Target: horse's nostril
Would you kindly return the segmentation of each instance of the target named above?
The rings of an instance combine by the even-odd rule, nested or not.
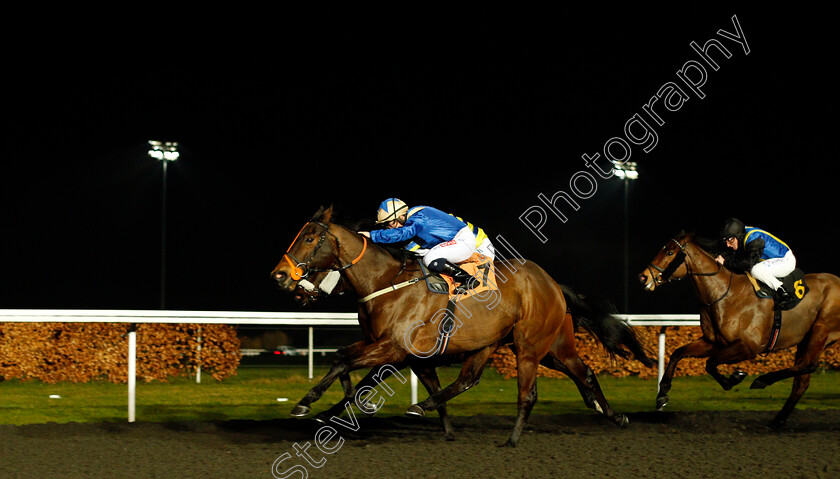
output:
[[[277,272],[273,275],[276,280],[281,280],[285,278],[286,277],[286,273],[282,272]]]
[[[648,279],[646,275],[642,274],[640,274],[639,277],[639,279],[642,284],[646,284]]]

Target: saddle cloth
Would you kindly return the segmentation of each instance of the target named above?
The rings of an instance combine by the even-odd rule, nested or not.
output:
[[[794,308],[805,296],[808,292],[809,288],[804,279],[805,273],[797,267],[791,274],[782,279],[783,285],[787,291],[791,293],[792,299],[789,304],[782,305],[781,310],[788,310]],[[749,273],[746,274],[753,286],[757,296],[762,299],[771,299],[775,300],[775,291],[765,284],[757,280]]]
[[[479,281],[480,285],[473,289],[466,291],[456,291],[456,285],[450,276],[444,275],[432,274],[421,261],[420,263],[422,271],[426,277],[426,283],[430,292],[441,294],[448,294],[451,301],[461,300],[489,290],[498,290],[496,283],[495,268],[492,260],[486,256],[474,253],[469,259],[457,265],[463,269]]]

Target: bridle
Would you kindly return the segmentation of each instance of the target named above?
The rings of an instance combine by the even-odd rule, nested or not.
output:
[[[664,284],[669,283],[673,280],[680,280],[684,278],[688,275],[688,269],[686,275],[679,277],[672,277],[673,274],[683,263],[687,254],[685,250],[685,244],[681,244],[675,239],[670,240],[675,243],[680,249],[673,260],[663,269],[658,266],[648,262],[648,269],[654,269],[660,273],[657,275],[652,275],[652,279],[657,286]]]
[[[290,265],[290,276],[295,282],[307,277],[312,272],[318,272],[335,271],[340,273],[359,262],[365,254],[367,246],[367,238],[362,236],[363,242],[363,246],[361,251],[358,256],[349,263],[343,266],[329,268],[325,269],[317,268],[313,268],[309,265],[320,249],[323,245],[328,234],[334,238],[336,242],[336,257],[338,257],[340,250],[340,243],[338,238],[329,229],[328,225],[319,221],[309,221],[303,227],[296,236],[283,258]],[[309,224],[314,224],[323,228],[315,247],[308,257],[302,261],[295,257],[290,251],[296,243],[300,235],[306,228]]]
[[[325,269],[311,267],[310,263],[323,245],[328,234],[334,238],[336,242],[336,256],[338,256],[340,249],[340,243],[338,238],[329,230],[329,226],[322,222],[312,220],[306,223],[296,236],[283,258],[290,265],[290,277],[295,281],[299,281],[308,277],[310,273],[327,272],[327,271],[340,273],[345,270],[358,263],[365,254],[367,246],[367,238],[362,236],[363,242],[363,246],[361,251],[358,256],[349,263],[343,266],[336,267]],[[311,223],[320,226],[323,230],[314,249],[306,259],[302,261],[295,257],[291,252],[299,237],[306,227]],[[430,274],[426,274],[388,287],[377,291],[358,300],[361,303],[365,303],[376,297],[414,284],[426,278]],[[320,293],[309,294],[312,298],[317,298]]]
[[[686,264],[686,273],[682,276],[674,278],[673,273],[684,263],[687,256],[686,246],[687,242],[682,244],[675,239],[671,239],[680,249],[672,261],[663,269],[651,263],[648,264],[648,270],[652,269],[658,271],[659,275],[653,275],[652,279],[657,286],[668,283],[672,281],[678,281],[690,276],[714,276],[718,274],[722,271],[723,267],[720,263],[717,270],[709,273],[691,272]],[[710,303],[704,303],[705,306],[710,306],[717,303],[727,296],[730,291],[734,274],[730,273],[729,283],[726,290],[720,298]]]

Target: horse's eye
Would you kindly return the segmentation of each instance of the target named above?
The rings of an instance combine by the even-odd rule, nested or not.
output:
[[[668,250],[667,255],[671,256],[675,253],[673,251],[669,251]]]
[[[305,242],[308,243],[312,243],[314,240],[314,238],[310,237],[306,238],[305,237]]]

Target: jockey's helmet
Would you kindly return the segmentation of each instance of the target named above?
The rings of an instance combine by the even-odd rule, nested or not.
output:
[[[398,219],[399,217],[407,212],[408,206],[402,201],[396,198],[390,198],[385,200],[381,203],[377,212],[377,218],[376,223],[381,224],[390,222]]]
[[[746,232],[744,223],[736,218],[728,218],[724,223],[719,235],[721,239],[725,240],[732,237],[736,237],[739,241],[739,243],[742,242]]]

